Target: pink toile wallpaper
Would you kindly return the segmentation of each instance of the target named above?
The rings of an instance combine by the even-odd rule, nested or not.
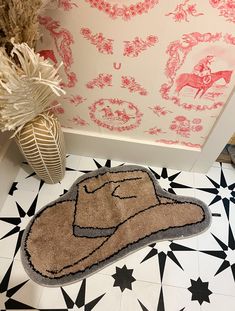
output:
[[[79,0],[53,0],[40,20],[43,37],[37,48],[44,57],[49,58],[57,67],[63,60],[64,66],[61,72],[64,87],[67,93],[60,101],[61,107],[56,100],[53,104],[55,112],[59,117],[63,126],[88,132],[114,136],[122,138],[200,148],[205,141],[213,125],[220,114],[233,88],[235,80],[235,0]]]

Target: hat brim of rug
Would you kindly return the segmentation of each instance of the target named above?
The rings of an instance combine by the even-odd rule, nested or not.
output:
[[[41,285],[48,286],[61,286],[75,282],[85,278],[111,264],[123,257],[153,242],[191,237],[203,232],[210,226],[211,220],[211,214],[206,204],[199,200],[194,198],[182,196],[177,196],[167,192],[161,188],[153,174],[148,170],[142,167],[136,166],[121,166],[123,167],[109,168],[104,167],[92,172],[84,175],[77,179],[68,192],[63,196],[47,205],[38,212],[29,223],[23,235],[21,249],[21,256],[23,265],[27,273],[33,281]],[[148,173],[153,183],[157,195],[166,199],[166,203],[149,207],[137,213],[119,225],[111,235],[102,237],[79,237],[74,234],[74,224],[76,200],[79,200],[78,185],[86,179],[108,172],[128,172],[140,170]],[[172,214],[174,208],[181,213],[186,214],[185,220],[178,219],[177,223]],[[165,216],[163,223],[159,227],[159,218]],[[58,256],[62,256],[63,265],[61,265]],[[195,217],[190,216],[195,213]]]

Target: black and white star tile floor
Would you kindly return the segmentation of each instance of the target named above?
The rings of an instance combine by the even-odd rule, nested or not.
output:
[[[97,159],[68,155],[67,159],[65,179],[56,185],[48,185],[38,179],[27,164],[23,162],[15,181],[12,185],[5,203],[0,209],[0,310],[23,310],[66,311],[71,310],[88,311],[220,311],[222,308],[227,311],[235,311],[235,171],[231,165],[215,163],[207,174],[190,173],[186,172],[154,167],[150,168],[162,187],[172,193],[196,197],[206,202],[210,207],[213,217],[212,225],[209,230],[197,236],[187,239],[154,243],[118,261],[86,279],[68,286],[53,288],[47,288],[38,285],[29,279],[22,266],[19,253],[20,244],[23,232],[26,226],[35,213],[42,207],[67,192],[74,181],[83,174],[104,166],[111,167],[125,164],[109,160]]]

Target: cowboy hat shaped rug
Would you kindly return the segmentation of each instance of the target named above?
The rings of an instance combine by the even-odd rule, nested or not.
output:
[[[97,170],[79,177],[67,193],[56,200],[48,204],[37,213],[28,225],[23,236],[21,248],[21,256],[24,268],[32,280],[44,286],[61,286],[78,281],[98,271],[122,257],[151,243],[164,240],[190,237],[204,231],[209,227],[211,220],[211,215],[207,206],[198,199],[170,194],[161,188],[153,174],[148,169],[138,166],[131,166],[130,165],[112,168],[103,167]]]

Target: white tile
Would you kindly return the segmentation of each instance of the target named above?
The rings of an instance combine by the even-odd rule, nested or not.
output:
[[[232,166],[231,168],[223,168],[224,177],[225,177],[227,184],[228,185],[234,184],[235,182],[235,170]]]
[[[0,288],[1,292],[0,297],[0,310],[5,310],[5,304],[8,300],[10,298],[6,296],[6,289],[8,288],[7,283],[5,281],[3,285],[3,279],[5,275],[5,274],[9,268],[11,264],[11,260],[9,259],[4,258],[0,258],[0,282],[1,286]]]
[[[194,179],[194,187],[197,188],[212,188],[214,187],[210,180],[208,179],[206,175],[197,173],[193,173]],[[219,182],[220,178],[219,176],[216,176],[216,182]],[[219,169],[215,168],[216,171],[219,171]],[[206,192],[206,194],[210,195],[211,194]],[[202,190],[199,191],[203,192]]]
[[[83,173],[76,171],[66,171],[65,175],[63,179],[60,183],[62,189],[64,189],[69,190],[70,188],[73,184],[79,177],[83,175]]]
[[[220,162],[217,162],[217,161],[213,163],[212,167],[220,167],[221,166]]]
[[[122,294],[121,305],[121,311],[141,311],[144,309],[141,307],[141,303],[148,311],[155,311],[158,302],[160,290],[161,286],[158,284],[154,284],[146,282],[137,281],[132,284],[132,290],[124,290]]]
[[[71,299],[75,302],[77,298],[78,294],[81,288],[82,282],[83,281],[79,281],[69,285],[63,286],[64,291],[68,294]]]
[[[1,286],[2,286],[3,286],[2,282],[4,277],[12,262],[12,260],[8,258],[1,258],[0,256],[0,282]],[[1,287],[1,291],[2,291],[2,287]],[[1,298],[1,294],[0,296]]]
[[[21,190],[22,191],[17,191],[17,192],[13,197],[8,195],[8,196],[2,208],[0,213],[0,217],[17,217],[20,215],[19,214],[16,202],[17,202],[24,211],[27,212],[35,198],[36,198],[37,194],[36,192]]]
[[[220,168],[212,167],[211,167],[207,173],[205,175],[213,179],[214,180],[218,180],[218,181],[220,180],[221,170],[221,166]]]
[[[79,170],[80,164],[81,159],[82,157],[76,155],[68,154],[66,158],[66,167],[76,170]]]
[[[198,250],[198,236],[201,236],[199,235],[197,236],[187,238],[179,239],[177,239],[173,240],[173,242],[182,246],[184,246],[191,249],[196,250]]]
[[[106,163],[107,159],[93,158],[85,157],[81,157],[80,160],[79,166],[79,170],[97,170],[98,168],[95,162],[95,161],[101,165],[102,166],[104,166]],[[111,163],[111,167],[113,167],[118,166],[123,164],[123,162],[117,161],[112,160]]]
[[[12,296],[13,299],[27,305],[31,306],[35,308],[38,308],[39,300],[40,300],[43,289],[42,287],[35,283],[31,281],[28,281],[16,294]]]
[[[44,206],[57,199],[59,197],[53,194],[48,193],[47,195],[40,195],[39,193],[38,202],[38,208],[40,209],[44,207]]]
[[[15,199],[9,196],[6,201],[0,214],[0,257],[13,258],[19,234],[24,230],[30,221],[32,217],[27,215],[32,203],[35,199],[37,195],[35,192],[27,191],[20,191],[17,197],[17,202],[16,204]],[[19,250],[16,258],[20,259],[19,254]],[[40,209],[36,206],[35,210],[36,212]],[[19,206],[20,212],[18,211],[17,203],[20,205]],[[24,213],[26,214],[21,216],[20,217],[20,213]],[[18,221],[15,223],[9,223],[12,221]]]
[[[209,284],[210,290],[214,293],[235,296],[235,284],[231,269],[231,267],[229,267],[220,273],[216,274],[223,263],[224,261],[223,259],[212,256],[207,254],[201,253],[199,253],[199,269],[201,278],[205,281],[209,282]]]
[[[231,163],[232,164],[228,163],[222,163],[222,167],[223,169],[227,169],[234,170],[234,165]]]
[[[41,309],[67,309],[65,301],[63,297],[62,292],[60,288],[50,288],[44,287],[42,293],[40,300],[38,304],[38,308]]]
[[[88,157],[81,157],[79,165],[79,170],[86,171],[86,170],[90,171],[98,169],[98,168],[93,159]],[[101,159],[96,159],[96,160],[100,165],[104,165],[106,161],[107,160]]]
[[[182,288],[170,286],[163,285],[164,306],[166,311],[178,311],[182,310],[187,311],[200,311],[200,305],[198,301],[195,301],[191,300],[192,296],[191,292],[186,288]]]
[[[5,303],[7,302],[9,298],[7,297],[5,293],[1,293],[0,298],[0,310],[1,310],[5,311],[6,309]]]
[[[28,165],[22,163],[22,164],[16,177],[16,180],[14,181],[18,182],[17,188],[21,191],[21,190],[25,190],[30,191],[37,192],[40,184],[40,180],[38,176],[37,178],[37,175],[29,176],[32,175],[34,173],[33,169]]]
[[[212,220],[210,228],[205,232],[199,235],[198,236],[198,249],[201,250],[216,250],[221,249],[221,248],[217,242],[213,235],[215,236],[226,243],[228,242],[228,234],[229,224],[224,208],[220,202],[213,204],[210,208],[211,212],[213,213],[217,213],[221,215],[221,217],[218,217],[212,216]]]
[[[210,297],[210,304],[203,304],[201,308],[201,311],[219,311],[223,310],[230,311],[234,311],[235,307],[235,297],[222,295],[216,294],[212,294]]]
[[[229,218],[230,225],[233,231],[234,236],[235,234],[235,205],[233,204],[229,205],[231,206],[230,211],[230,220]]]
[[[38,198],[37,203],[38,209],[40,209],[51,202],[59,198],[64,192],[64,188],[59,184],[52,185],[44,184],[38,194]]]
[[[111,276],[107,275],[103,275],[99,273],[97,273],[87,278],[86,289],[86,304],[94,300],[99,297],[101,297],[94,309],[96,311],[100,311],[109,310],[111,305],[112,307],[112,311],[118,311],[120,310],[121,298],[121,292],[120,288],[116,287],[113,287],[114,281],[114,280]]]
[[[209,206],[210,204],[213,200],[215,196],[215,194],[212,194],[201,190],[195,189],[195,198],[196,198],[202,201]],[[207,187],[210,188],[214,188],[211,186]],[[207,186],[203,187],[203,188],[207,188],[205,187]]]
[[[13,259],[15,251],[16,243],[17,243],[18,233],[12,235],[3,239],[2,238],[3,236],[9,232],[12,228],[12,226],[8,224],[0,223],[1,224],[0,227],[0,257],[4,258]]]
[[[167,257],[165,266],[165,270],[163,276],[163,284],[165,285],[169,285],[177,287],[188,288],[190,285],[190,279],[197,279],[199,274],[198,252],[196,251],[177,251],[179,252],[174,252],[175,256],[180,264],[182,268],[181,268],[174,262],[168,257]]]
[[[194,181],[193,174],[189,172],[180,171],[169,169],[167,169],[167,176],[161,177],[158,180],[158,182],[163,189],[166,190],[173,188],[174,192],[178,195],[180,195],[194,197]],[[152,167],[151,167],[157,174],[161,176],[162,174],[162,168]],[[184,186],[188,186],[186,187],[184,189]]]

